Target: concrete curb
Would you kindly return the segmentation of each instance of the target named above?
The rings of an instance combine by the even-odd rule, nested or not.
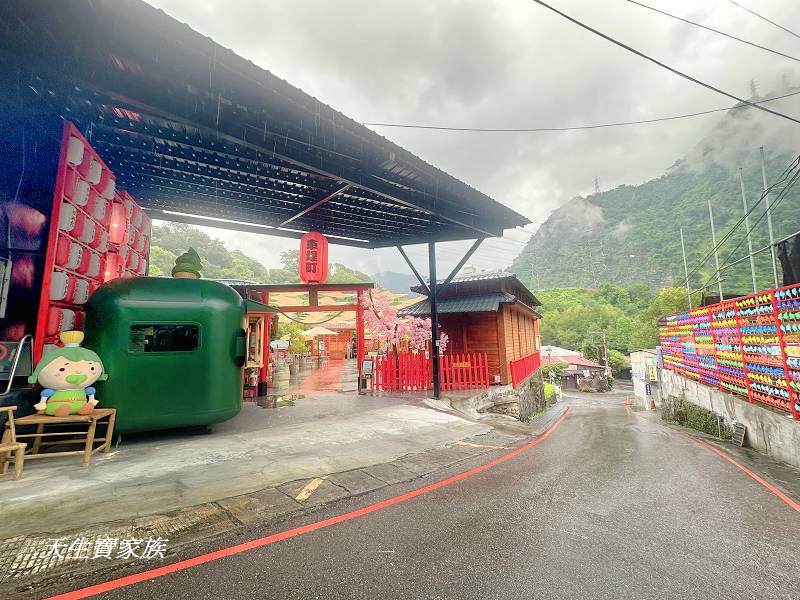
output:
[[[287,483],[253,492],[130,521],[116,521],[58,533],[21,536],[0,540],[0,597],[39,597],[48,586],[87,576],[100,577],[136,563],[146,569],[147,561],[99,558],[94,560],[48,555],[55,538],[67,544],[76,539],[86,539],[90,548],[101,538],[136,539],[163,538],[169,540],[167,557],[188,544],[241,527],[257,525],[265,526],[287,518],[311,512],[339,500],[362,495],[387,486],[407,482],[520,442],[523,438],[493,431],[446,446],[404,456],[394,461]],[[304,500],[300,494],[315,479],[323,479]]]

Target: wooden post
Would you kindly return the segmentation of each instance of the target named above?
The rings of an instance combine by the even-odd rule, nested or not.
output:
[[[263,363],[259,373],[259,381],[257,391],[257,396],[266,396],[268,392],[269,356],[270,349],[269,342],[271,322],[271,318],[266,318],[265,314],[265,320],[264,327],[262,331],[263,339],[262,361]],[[265,291],[259,293],[260,302],[264,304],[269,304],[269,292]]]

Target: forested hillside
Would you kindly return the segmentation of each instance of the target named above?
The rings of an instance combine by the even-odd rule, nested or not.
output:
[[[800,133],[777,118],[748,108],[729,111],[687,156],[679,160],[662,176],[638,185],[627,185],[569,201],[551,215],[515,260],[511,269],[536,289],[573,286],[596,288],[602,281],[622,285],[643,282],[653,289],[683,284],[684,277],[679,231],[683,227],[690,271],[712,248],[707,200],[712,203],[718,240],[722,238],[743,215],[738,168],[742,168],[749,207],[755,205],[761,195],[762,181],[759,145],[766,148],[767,179],[770,184],[781,180],[784,171],[800,152]],[[772,195],[775,238],[779,239],[800,229],[800,184],[777,200],[784,183],[777,186]],[[746,292],[752,288],[747,261],[725,273],[724,293]],[[721,264],[729,256],[737,259],[747,251],[744,241],[744,227],[739,227],[720,251]],[[752,213],[753,245],[757,250],[768,243],[766,218],[755,224],[764,213],[763,201]],[[756,259],[760,288],[771,287],[772,275],[767,253]],[[699,287],[714,279],[713,259],[691,276],[692,286]],[[771,105],[795,115],[800,104],[799,95]]]
[[[656,345],[658,336],[656,321],[661,316],[685,309],[687,302],[685,288],[664,288],[655,293],[646,284],[635,284],[625,287],[602,283],[595,289],[564,288],[536,291],[537,298],[544,304],[537,309],[544,314],[539,326],[543,344],[559,346],[581,351],[588,357],[597,358],[597,346],[602,338],[600,332],[604,333],[608,348],[622,354]],[[613,359],[615,355],[612,351],[608,358]]]
[[[153,227],[151,245],[150,276],[170,275],[176,258],[190,247],[194,248],[200,256],[203,264],[202,276],[209,278],[242,279],[262,283],[296,283],[300,281],[298,275],[298,250],[286,250],[281,255],[281,268],[268,268],[255,259],[238,250],[228,250],[222,242],[189,225],[174,223],[167,223]],[[328,282],[333,283],[367,282],[372,280],[369,276],[339,263],[333,263],[331,267]]]

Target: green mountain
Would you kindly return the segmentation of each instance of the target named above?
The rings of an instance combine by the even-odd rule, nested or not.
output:
[[[240,279],[263,283],[299,283],[298,268],[298,250],[287,250],[281,253],[281,268],[267,268],[262,263],[238,250],[228,250],[222,242],[189,225],[174,223],[167,223],[152,228],[150,255],[150,276],[169,276],[175,263],[175,259],[191,247],[197,251],[203,264],[202,277],[217,279]],[[328,283],[370,282],[371,278],[367,275],[339,263],[330,264]]]
[[[513,262],[512,270],[535,289],[562,287],[597,288],[603,281],[625,286],[642,282],[653,288],[684,285],[684,276],[679,229],[683,228],[690,272],[712,249],[707,201],[711,200],[718,242],[733,228],[743,214],[738,168],[742,169],[748,204],[751,208],[761,196],[762,180],[759,146],[765,146],[767,179],[770,185],[780,180],[784,171],[800,153],[800,126],[747,106],[730,109],[685,157],[679,160],[662,176],[638,185],[623,185],[615,189],[573,199],[554,211]],[[800,184],[789,189],[782,200],[776,200],[785,183],[772,192],[774,233],[776,241],[800,230]],[[724,272],[723,293],[746,293],[752,289],[749,264],[747,260]],[[743,256],[748,252],[743,226],[739,226],[719,251],[721,265]],[[763,202],[750,214],[754,250],[769,244],[766,217],[756,224],[765,211]],[[772,287],[772,272],[767,251],[756,258],[758,288]],[[691,275],[691,286],[698,287],[715,282],[713,257]],[[800,94],[778,102],[769,102],[770,107],[792,115],[800,115]]]

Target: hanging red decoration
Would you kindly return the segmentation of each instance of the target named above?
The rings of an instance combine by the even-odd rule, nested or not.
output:
[[[309,284],[320,284],[326,282],[328,275],[328,242],[326,237],[319,232],[313,231],[302,235],[299,256],[299,276],[302,282]]]
[[[103,283],[120,277],[123,264],[120,257],[117,253],[110,252],[105,255],[105,262],[103,272]]]
[[[116,244],[124,244],[127,240],[127,213],[124,205],[116,202],[115,201],[112,205],[109,229],[109,242]]]

